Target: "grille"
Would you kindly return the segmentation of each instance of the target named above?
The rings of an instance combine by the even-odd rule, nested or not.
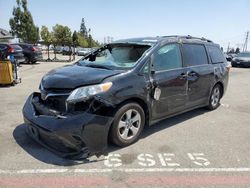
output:
[[[49,108],[50,108],[57,111],[62,112],[66,112],[66,105],[65,103],[68,96],[52,96],[54,97],[49,97],[45,100],[41,100],[41,103],[48,107]]]
[[[90,106],[91,101],[80,102],[73,104],[74,103],[70,104],[68,102],[68,106],[66,108],[66,102],[68,95],[60,94],[54,96],[44,97],[47,99],[41,99],[44,98],[40,96],[35,99],[37,100],[33,100],[33,104],[37,107],[36,108],[40,113],[41,114],[45,115],[46,113],[47,115],[51,114],[50,111],[56,111],[56,114],[72,113],[77,112],[82,112],[88,110]],[[54,114],[54,112],[51,113]]]

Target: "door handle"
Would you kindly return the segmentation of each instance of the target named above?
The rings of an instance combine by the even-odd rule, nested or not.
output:
[[[190,72],[189,71],[188,76],[193,77],[197,76],[197,73],[195,72]]]
[[[179,77],[179,79],[187,79],[187,74],[186,73],[182,73]]]

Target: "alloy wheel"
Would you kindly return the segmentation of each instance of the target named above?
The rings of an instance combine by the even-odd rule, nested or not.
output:
[[[118,126],[118,133],[121,138],[125,140],[129,140],[134,138],[138,133],[140,129],[141,123],[141,116],[139,112],[137,110],[133,109],[128,109],[121,117]]]
[[[211,105],[214,107],[216,107],[218,104],[220,100],[220,89],[221,88],[217,87],[215,89],[214,87],[213,93],[211,97]]]

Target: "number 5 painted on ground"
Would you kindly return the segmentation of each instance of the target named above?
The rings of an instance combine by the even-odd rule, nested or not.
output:
[[[194,164],[201,166],[206,166],[210,165],[210,164],[209,160],[204,157],[204,153],[189,153],[187,154],[189,158],[193,161]]]

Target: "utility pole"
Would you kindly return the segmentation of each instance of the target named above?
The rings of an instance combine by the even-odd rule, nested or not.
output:
[[[249,32],[248,30],[247,32],[244,45],[243,48],[243,52],[247,51],[248,46],[248,42]]]
[[[230,43],[229,41],[227,49],[227,54],[230,50]]]

